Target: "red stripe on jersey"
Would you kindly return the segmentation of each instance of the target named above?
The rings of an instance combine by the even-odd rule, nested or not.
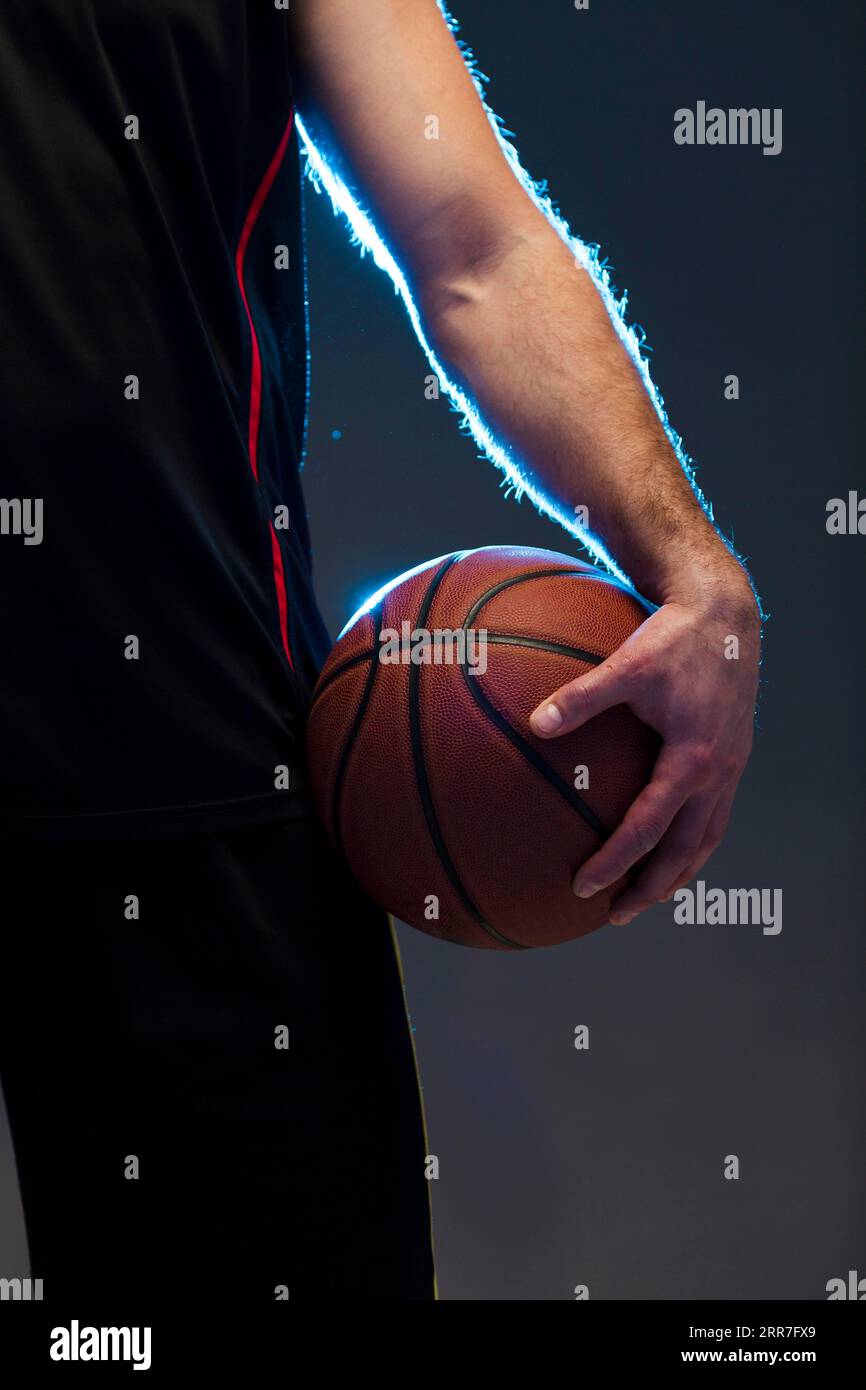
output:
[[[244,260],[249,241],[262,208],[281,166],[293,127],[294,113],[293,107],[281,139],[247,212],[235,257],[236,276],[249,327],[251,342],[251,369],[248,429],[248,443],[249,459],[255,479],[259,480],[258,457],[258,444],[262,395],[262,370],[259,343],[244,283]],[[269,522],[272,547],[274,583],[275,584],[283,645],[290,667],[295,670],[288,639],[288,617],[284,570],[278,540],[273,525]]]
[[[269,523],[272,547],[273,569],[278,605],[281,635],[284,649],[290,666],[294,669],[288,638],[288,609],[283,562],[278,540],[273,524]]]

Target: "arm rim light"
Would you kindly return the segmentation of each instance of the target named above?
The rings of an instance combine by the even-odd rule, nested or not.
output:
[[[316,190],[328,192],[335,213],[344,217],[362,257],[369,253],[377,267],[388,275],[405,306],[417,338],[445,394],[461,417],[461,430],[471,435],[485,456],[502,472],[505,495],[519,500],[525,494],[539,511],[552,518],[574,537],[618,580],[634,587],[597,536],[583,526],[556,501],[537,488],[510,450],[495,437],[472,400],[452,381],[427,340],[419,312],[402,271],[373,222],[315,144],[299,115],[295,121],[306,158],[306,174]],[[698,502],[729,551],[743,563],[730,541],[716,528],[712,508],[696,481],[693,461],[685,450],[681,436],[672,428],[662,396],[649,373],[645,333],[626,321],[627,290],[618,295],[608,266],[601,256],[599,245],[585,243],[571,231],[541,182],[535,182],[521,164],[507,129],[486,102],[484,86],[488,79],[478,68],[473,53],[457,35],[458,26],[441,0],[436,0],[454,37],[489,121],[507,161],[520,185],[569,249],[577,264],[590,275],[619,337],[634,362],[677,459],[687,477]]]

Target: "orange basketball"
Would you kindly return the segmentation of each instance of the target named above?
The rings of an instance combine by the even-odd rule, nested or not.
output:
[[[631,802],[649,779],[659,747],[658,737],[623,705],[606,711],[575,732],[550,741],[535,737],[527,724],[531,711],[561,685],[589,671],[619,647],[653,610],[644,600],[594,567],[557,553],[514,547],[491,547],[437,558],[395,579],[352,618],[330,654],[316,687],[308,728],[308,758],[316,806],[330,836],[367,892],[395,916],[425,932],[459,944],[498,949],[553,945],[587,934],[603,924],[622,882],[586,901],[575,898],[571,886],[574,873],[621,821]]]

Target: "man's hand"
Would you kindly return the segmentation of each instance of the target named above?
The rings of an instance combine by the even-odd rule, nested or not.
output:
[[[531,716],[532,731],[547,738],[570,732],[610,707],[624,703],[664,740],[651,779],[607,842],[582,865],[574,880],[574,892],[586,898],[615,882],[645,856],[649,856],[632,883],[617,899],[609,919],[620,926],[654,903],[666,899],[697,874],[724,835],[737,787],[751,749],[760,647],[760,621],[754,599],[737,590],[685,603],[672,601],[663,605],[600,667],[554,692]]]

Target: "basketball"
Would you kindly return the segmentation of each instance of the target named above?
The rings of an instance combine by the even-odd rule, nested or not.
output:
[[[327,659],[314,693],[306,740],[315,806],[332,840],[367,893],[400,920],[439,938],[467,946],[504,950],[559,944],[587,934],[606,923],[611,901],[625,885],[625,880],[585,901],[574,897],[573,874],[615,828],[652,773],[659,737],[622,705],[605,711],[574,732],[547,741],[530,732],[529,713],[557,688],[603,662],[649,616],[651,606],[600,570],[561,554],[517,547],[491,547],[439,557],[400,576],[372,597],[349,622]]]

